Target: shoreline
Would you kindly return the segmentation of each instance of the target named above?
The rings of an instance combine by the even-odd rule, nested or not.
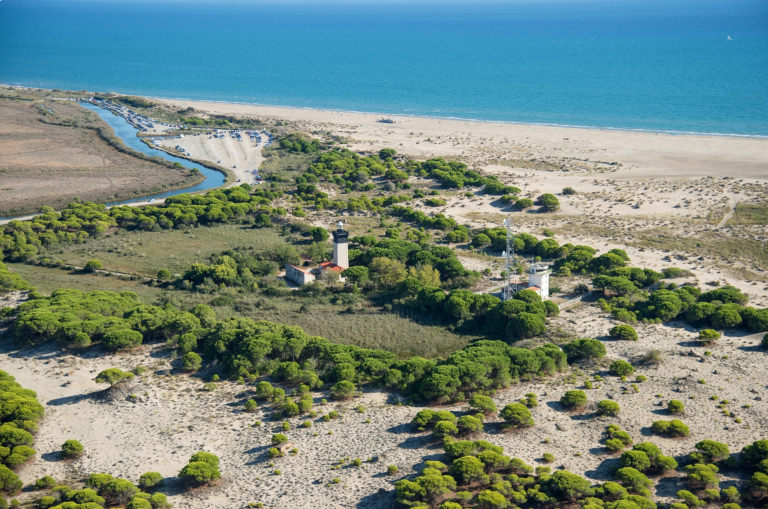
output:
[[[203,103],[217,105],[234,105],[250,107],[275,109],[289,111],[293,110],[347,114],[371,115],[409,119],[440,120],[489,124],[567,129],[575,129],[593,131],[641,133],[704,137],[727,138],[768,139],[768,133],[762,134],[707,132],[680,130],[603,126],[561,124],[553,122],[531,122],[511,120],[469,118],[456,116],[442,116],[344,109],[340,108],[327,108],[304,106],[280,105],[230,100],[199,99],[180,97],[168,97],[129,92],[84,90],[95,95],[99,93],[132,96],[163,102]],[[4,83],[0,83],[0,87],[6,87],[19,89],[40,90],[51,92],[55,90],[72,93],[82,93],[77,91]]]
[[[260,108],[271,108],[289,111],[294,110],[347,114],[372,115],[408,119],[440,120],[486,124],[495,124],[516,126],[541,127],[564,129],[575,129],[593,131],[662,134],[680,136],[715,137],[757,139],[768,139],[768,134],[750,134],[707,132],[638,128],[603,126],[576,125],[540,122],[531,122],[507,120],[470,118],[451,116],[436,116],[416,114],[381,112],[332,108],[323,108],[283,105],[275,105],[237,101],[186,98],[178,97],[144,96],[138,95],[140,97],[166,103],[173,101],[188,103],[199,103],[227,105],[250,106]],[[126,95],[118,92],[107,92],[112,94]]]

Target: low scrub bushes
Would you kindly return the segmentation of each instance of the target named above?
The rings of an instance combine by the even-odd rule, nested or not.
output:
[[[71,438],[70,440],[65,441],[61,448],[61,454],[63,458],[68,459],[72,459],[80,457],[84,454],[84,448],[80,442]]]
[[[580,390],[569,390],[562,396],[559,403],[569,410],[577,410],[581,409],[585,407],[587,403],[587,397],[584,391]]]
[[[658,435],[672,437],[685,437],[689,435],[690,431],[687,425],[676,419],[666,421],[664,420],[653,421],[651,428],[653,432]]]
[[[608,416],[614,416],[619,415],[620,407],[618,403],[612,400],[601,400],[597,405],[599,415]]]
[[[201,451],[192,456],[187,464],[180,472],[178,476],[184,482],[195,485],[200,485],[209,484],[219,479],[221,476],[219,469],[219,459],[216,455]]]

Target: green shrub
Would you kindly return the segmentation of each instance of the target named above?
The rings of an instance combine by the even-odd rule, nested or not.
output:
[[[684,405],[681,401],[677,400],[670,400],[667,405],[667,409],[669,413],[677,415],[684,413]]]
[[[77,504],[86,504],[91,503],[101,505],[105,504],[105,499],[94,490],[89,488],[85,488],[80,490],[70,490],[65,494],[65,498],[69,501],[71,501]]]
[[[90,259],[85,265],[83,271],[86,272],[91,273],[97,270],[101,270],[103,268],[103,264],[97,259]]]
[[[758,465],[763,461],[768,459],[768,439],[764,439],[753,442],[742,449],[742,458],[748,467],[753,468]]]
[[[636,341],[638,340],[638,336],[634,328],[630,325],[625,324],[617,325],[610,329],[609,334],[612,338],[616,338],[616,339]]]
[[[546,463],[550,463],[554,462],[555,458],[555,456],[551,453],[547,453],[549,452],[542,454],[542,461]]]
[[[695,445],[696,451],[690,454],[690,458],[696,463],[703,463],[707,464],[711,463],[715,463],[723,460],[730,456],[730,450],[726,444],[712,440],[702,440]]]
[[[114,351],[121,350],[130,349],[140,345],[143,341],[143,336],[141,332],[130,329],[124,328],[122,329],[112,329],[104,333],[101,343],[106,349]]]
[[[341,380],[332,386],[331,391],[331,395],[334,399],[341,400],[348,399],[354,396],[357,391],[355,384],[347,380]]]
[[[717,331],[712,329],[703,329],[699,331],[698,340],[704,344],[711,344],[717,341],[722,335]]]
[[[610,371],[612,375],[619,376],[626,376],[630,375],[634,372],[635,368],[628,362],[623,360],[617,360],[612,362],[610,366]]]
[[[387,468],[387,474],[391,476],[392,476],[396,475],[399,471],[398,467],[395,465],[389,465]]]
[[[129,502],[125,507],[125,509],[152,509],[152,505],[150,501],[144,498],[139,497],[135,497],[129,501]]]
[[[678,437],[687,437],[690,433],[689,428],[682,422],[676,419],[671,419],[673,420],[665,421],[661,420],[653,422],[651,428],[654,433],[661,436]]]
[[[480,418],[470,415],[464,415],[458,419],[456,426],[461,434],[467,434],[482,432],[484,427],[483,422]]]
[[[435,416],[436,412],[430,409],[423,409],[417,413],[412,420],[411,423],[419,428],[425,428],[429,426]]]
[[[450,472],[457,482],[464,484],[468,484],[475,481],[483,480],[486,476],[484,469],[484,465],[476,456],[464,456],[455,460],[452,464]]]
[[[260,399],[270,399],[273,397],[275,389],[270,382],[266,381],[259,381],[256,386],[256,397]]]
[[[560,206],[559,199],[558,201],[557,197],[550,193],[545,193],[537,197],[536,204],[541,206],[542,210],[547,212],[551,212],[559,210]]]
[[[284,434],[280,433],[277,433],[272,435],[271,439],[271,443],[277,445],[284,443],[288,441],[288,439]]]
[[[732,486],[725,488],[720,491],[720,497],[723,502],[738,503],[741,499],[741,495],[738,490],[737,486]]]
[[[620,408],[618,403],[612,400],[601,400],[597,405],[599,414],[605,416],[615,416],[619,414]]]
[[[173,506],[169,503],[165,494],[158,492],[152,494],[149,499],[150,503],[151,503],[152,509],[169,509]]]
[[[53,477],[46,475],[36,480],[34,484],[35,489],[38,490],[49,489],[56,485],[56,481]]]
[[[619,463],[620,467],[631,467],[641,472],[645,472],[651,468],[651,461],[646,453],[640,450],[631,450],[623,453],[620,458]]]
[[[139,479],[139,487],[143,490],[147,491],[152,489],[162,484],[164,480],[163,476],[157,472],[150,471],[141,475]]]
[[[13,494],[22,488],[23,484],[19,477],[14,472],[4,465],[0,464],[0,490],[9,494]]]
[[[168,280],[172,278],[172,274],[170,270],[164,268],[158,270],[156,276],[157,279],[162,280]]]
[[[596,360],[606,356],[606,349],[602,342],[592,338],[581,338],[572,341],[562,347],[563,351],[566,353],[568,362],[575,362],[585,360]]]
[[[503,509],[508,507],[508,503],[504,495],[496,491],[490,490],[482,490],[476,497],[478,507],[482,509]]]
[[[180,472],[178,476],[183,482],[200,485],[210,483],[220,478],[221,474],[219,470],[219,459],[216,455],[201,451],[192,456],[189,462]]]
[[[54,506],[58,503],[57,499],[52,496],[42,496],[38,501],[38,506],[42,509],[47,509]],[[1,504],[0,502],[0,507],[8,507]]]
[[[245,409],[244,407],[245,412],[251,413],[257,411],[258,407],[258,405],[256,401],[252,399],[248,399],[244,405]]]
[[[66,459],[72,459],[80,457],[84,453],[84,449],[82,445],[78,440],[71,439],[64,442],[61,447],[61,456]]]
[[[687,490],[679,490],[676,494],[678,498],[683,499],[688,508],[702,507],[706,505],[706,502],[700,499],[693,493]]]
[[[719,487],[719,479],[717,475],[718,469],[715,465],[710,464],[696,463],[697,464],[687,465],[686,468],[687,476],[685,480],[688,486],[695,490],[701,490],[717,488]]]
[[[134,378],[134,373],[123,371],[117,368],[109,368],[100,372],[94,379],[96,383],[103,383],[113,385],[130,381]]]
[[[280,409],[284,416],[296,416],[300,414],[300,409],[297,403],[289,399],[287,399],[283,404]]]
[[[616,480],[631,492],[639,495],[648,496],[650,493],[648,489],[649,487],[653,486],[653,482],[648,479],[643,473],[632,467],[622,467],[617,470],[616,475]]]
[[[533,408],[538,406],[538,396],[534,393],[526,393],[524,399],[520,401],[524,405],[529,408]]]
[[[593,493],[590,482],[582,477],[564,470],[559,470],[552,475],[550,479],[546,481],[548,492],[558,499],[568,501],[578,500],[592,495]]]
[[[476,394],[471,397],[469,403],[470,407],[474,409],[478,410],[487,415],[495,414],[497,412],[497,408],[492,398],[488,396],[480,394]]]
[[[580,390],[569,390],[561,397],[560,402],[565,408],[571,410],[575,410],[583,408],[587,403],[587,397],[584,391]]]
[[[501,411],[499,415],[505,422],[503,426],[511,429],[531,427],[534,425],[534,421],[531,412],[526,406],[519,403],[512,403],[505,406]]]
[[[131,482],[125,479],[117,478],[112,478],[99,489],[99,493],[106,501],[107,505],[123,505],[128,503],[140,490]]]
[[[202,359],[198,353],[194,352],[189,352],[183,356],[181,360],[182,364],[182,368],[184,371],[191,372],[198,371],[202,366]]]
[[[435,436],[441,438],[457,434],[459,430],[456,424],[450,421],[440,421],[435,424],[433,431]]]

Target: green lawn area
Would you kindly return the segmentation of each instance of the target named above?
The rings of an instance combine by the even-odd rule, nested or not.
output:
[[[249,247],[259,250],[267,250],[279,244],[285,243],[277,228],[254,228],[244,225],[225,224],[212,227],[197,227],[186,230],[168,230],[155,232],[122,230],[78,244],[65,245],[46,253],[54,258],[76,266],[83,266],[89,260],[96,258],[102,262],[106,270],[154,277],[159,269],[166,268],[175,274],[182,272],[193,263],[206,261],[210,255],[238,247]]]

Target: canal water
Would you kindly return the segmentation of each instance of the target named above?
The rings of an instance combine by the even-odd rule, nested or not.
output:
[[[80,105],[96,113],[110,126],[125,145],[132,149],[147,155],[160,157],[173,163],[177,162],[187,168],[194,168],[200,171],[205,180],[195,185],[158,194],[144,196],[118,202],[108,203],[109,206],[127,204],[165,198],[170,196],[206,190],[223,186],[226,176],[221,172],[191,161],[171,155],[161,150],[152,148],[138,138],[137,134],[138,129],[128,123],[126,119],[107,110],[83,101]]]

